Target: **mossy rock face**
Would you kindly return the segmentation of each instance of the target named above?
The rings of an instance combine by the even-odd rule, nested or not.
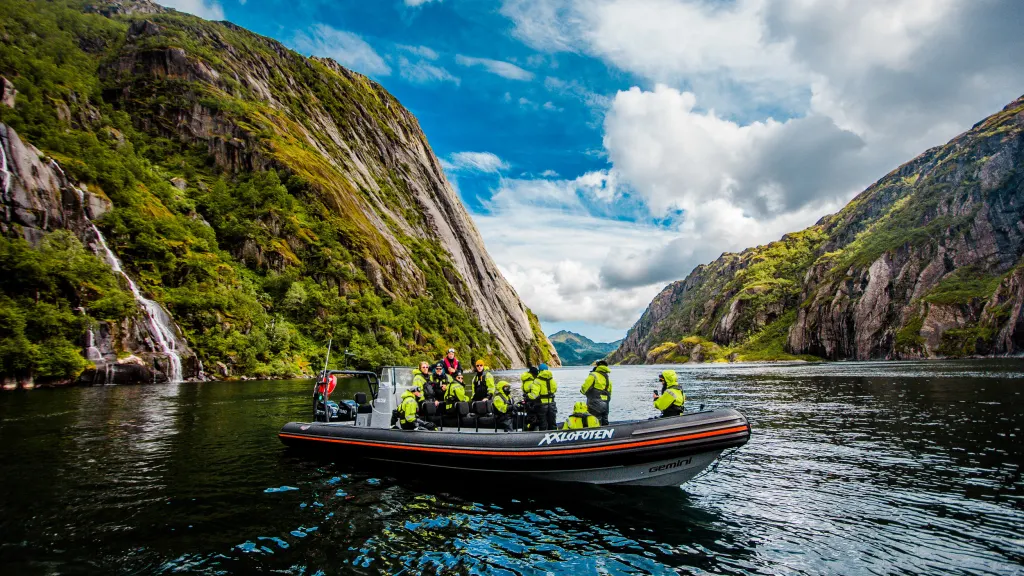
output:
[[[657,295],[610,359],[643,357],[666,341],[683,342],[681,351],[692,358],[690,338],[706,340],[735,352],[739,360],[908,358],[973,354],[1015,354],[1024,352],[1024,282],[1008,281],[1024,257],[1024,171],[1024,96],[942,146],[935,147],[881,178],[840,210],[808,228],[738,254],[726,253],[716,260],[696,267],[685,279],[672,283]],[[954,320],[928,321],[929,305],[935,315],[945,306],[958,310]]]
[[[139,288],[168,309],[205,366],[224,365],[236,376],[305,374],[322,362],[327,339],[356,356],[335,355],[335,361],[365,368],[435,359],[451,346],[464,358],[481,357],[497,368],[532,360],[558,363],[534,316],[518,313],[524,308],[484,251],[456,194],[451,190],[414,117],[378,84],[329,60],[305,58],[277,42],[226,23],[211,22],[143,2],[7,0],[0,5],[0,69],[18,90],[16,107],[0,106],[0,121],[62,165],[69,178],[108,200],[111,208],[93,217]],[[70,289],[54,292],[50,303],[59,308],[95,302],[95,318],[119,314],[108,293],[84,295]],[[458,246],[453,246],[426,215],[431,209],[451,220]],[[34,346],[57,336],[72,344],[79,339],[57,329],[23,333]],[[43,371],[37,364],[12,358],[12,370]],[[0,295],[17,301],[24,289],[12,286]],[[70,377],[81,368],[71,361],[57,371]],[[58,273],[48,268],[45,281],[53,283]]]

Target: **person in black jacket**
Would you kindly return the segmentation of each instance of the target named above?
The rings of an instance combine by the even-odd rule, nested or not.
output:
[[[443,363],[438,362],[431,373],[429,381],[425,384],[424,398],[438,403],[444,400],[445,390],[450,382],[452,382],[452,378],[445,374],[445,368]]]

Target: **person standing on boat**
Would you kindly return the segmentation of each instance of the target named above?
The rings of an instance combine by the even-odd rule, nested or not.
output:
[[[445,409],[445,413],[449,415],[454,415],[455,411],[455,407],[458,402],[468,402],[469,398],[465,392],[464,381],[464,377],[461,372],[455,375],[454,381],[452,381],[446,386],[444,395]]]
[[[659,380],[662,385],[661,395],[654,393],[654,407],[662,412],[661,417],[668,417],[681,415],[684,411],[685,395],[682,391],[677,381],[677,376],[675,370],[665,370],[659,376]]]
[[[473,401],[479,401],[492,397],[495,393],[495,388],[494,379],[490,369],[486,367],[482,358],[475,361],[475,368],[472,381],[472,388],[470,391]]]
[[[456,352],[454,348],[449,348],[446,355],[442,360],[446,373],[450,378],[454,378],[456,373],[460,373],[463,371],[460,363],[456,356]]]
[[[537,367],[530,366],[525,372],[520,375],[521,387],[524,399],[527,398],[533,386],[536,377],[538,373]]]
[[[443,363],[439,362],[434,367],[434,369],[424,390],[424,395],[428,400],[432,400],[436,402],[444,400],[444,391],[448,384],[452,382],[452,378],[445,374],[445,368]]]
[[[425,429],[430,430],[434,429],[434,425],[419,419],[418,414],[419,407],[422,400],[422,389],[418,386],[412,386],[401,396],[401,403],[398,408],[400,427],[404,430],[408,430]]]
[[[538,430],[545,430],[557,430],[557,407],[555,401],[555,394],[557,390],[557,383],[548,367],[545,363],[538,364],[538,373],[533,382],[531,393],[528,397],[535,402]]]
[[[522,394],[523,392],[523,411],[526,415],[526,421],[524,424],[526,430],[537,430],[537,414],[536,403],[532,398],[535,378],[538,373],[537,367],[531,366],[525,372],[520,375]]]
[[[582,401],[574,403],[574,411],[563,424],[562,430],[567,430],[599,427],[601,424],[597,418],[590,413],[587,403]]]
[[[513,402],[511,396],[511,385],[506,381],[499,381],[495,389],[492,401],[497,426],[502,428],[507,432],[511,432],[513,427],[512,414]]]
[[[610,378],[610,370],[605,360],[599,360],[581,387],[581,393],[587,397],[587,406],[591,414],[598,418],[601,425],[608,425],[609,404],[612,392],[612,384]]]

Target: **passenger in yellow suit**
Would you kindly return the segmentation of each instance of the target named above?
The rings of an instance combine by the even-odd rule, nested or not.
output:
[[[581,388],[581,393],[587,397],[587,403],[590,413],[597,417],[602,425],[608,425],[609,406],[612,392],[612,385],[610,377],[610,370],[605,360],[599,360],[595,367],[587,377]]]
[[[495,387],[493,375],[482,359],[478,359],[475,363],[471,383],[471,387],[468,393],[474,401],[480,401],[493,396],[495,392]]]
[[[434,425],[419,419],[418,414],[419,407],[422,401],[422,389],[418,386],[413,386],[406,391],[402,396],[398,411],[400,427],[404,430],[426,429],[430,430],[434,429]]]
[[[422,390],[424,390],[426,385],[430,380],[430,368],[429,363],[425,361],[421,361],[417,370],[413,370],[412,387],[418,387]]]
[[[665,370],[659,376],[659,380],[662,384],[662,391],[660,395],[656,393],[654,395],[654,407],[662,412],[662,417],[668,417],[681,415],[684,411],[685,395],[682,391],[677,381],[677,376],[675,370]]]
[[[513,402],[511,396],[511,385],[505,381],[499,381],[495,388],[495,392],[492,399],[492,404],[495,416],[497,422],[497,426],[501,427],[506,431],[512,431],[512,423]]]
[[[574,403],[574,413],[567,418],[562,427],[563,430],[567,430],[589,428],[595,428],[601,425],[598,419],[589,412],[587,403],[582,401]]]
[[[469,398],[465,391],[463,373],[456,373],[454,380],[449,383],[444,389],[444,401],[445,413],[449,415],[454,415],[455,411],[455,407],[458,402],[468,402]]]
[[[538,430],[557,430],[557,406],[554,399],[557,391],[557,383],[548,367],[544,362],[538,365],[538,373],[534,379],[531,391],[527,396],[528,400],[534,402],[533,408],[536,414]]]
[[[534,382],[538,371],[536,367],[531,367],[520,375],[522,394],[523,392],[523,407],[527,416],[524,425],[524,430],[536,430],[538,426],[535,405],[536,403],[530,398],[533,393]]]

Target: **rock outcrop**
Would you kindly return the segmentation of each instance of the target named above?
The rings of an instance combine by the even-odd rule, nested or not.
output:
[[[225,22],[210,22],[142,0],[106,0],[76,3],[82,14],[52,5],[19,6],[24,22],[52,22],[6,40],[37,59],[55,58],[41,46],[60,41],[67,51],[50,68],[65,74],[42,91],[19,93],[11,117],[22,136],[37,135],[42,152],[9,170],[16,185],[4,193],[3,235],[23,237],[36,247],[48,230],[69,229],[89,247],[93,219],[141,291],[174,316],[183,348],[194,350],[196,372],[202,358],[222,376],[309,374],[309,359],[332,334],[356,354],[355,362],[364,367],[431,356],[453,344],[464,357],[485,356],[496,367],[521,366],[543,360],[558,366],[558,354],[485,250],[481,236],[445,175],[415,117],[380,85],[327,59],[304,57],[271,40]],[[131,342],[96,348],[101,356],[133,354],[149,362]],[[27,78],[16,68],[5,72],[4,91]],[[103,333],[118,339],[132,327],[110,327]],[[45,157],[54,157],[69,175],[59,176]],[[82,27],[66,24],[82,17]]]
[[[807,356],[832,359],[916,358],[1023,353],[1022,279],[1024,240],[1024,96],[945,145],[930,150],[882,178],[836,214],[822,218],[815,226],[738,254],[725,254],[710,264],[698,266],[685,280],[673,283],[658,294],[610,359],[621,362],[645,362],[650,350],[689,336],[702,337],[735,351],[738,359]]]
[[[38,246],[49,232],[60,229],[71,230],[84,245],[98,253],[106,249],[100,233],[91,220],[100,217],[110,209],[109,199],[69,180],[56,161],[49,159],[35,147],[25,144],[14,130],[0,123],[0,178],[0,210],[0,233],[22,237],[32,245]],[[172,377],[171,360],[160,347],[150,311],[139,304],[134,314],[117,323],[99,322],[88,328],[82,338],[83,356],[94,365],[82,373],[76,380],[84,384],[120,384],[144,382],[166,382]],[[198,379],[203,377],[202,366],[164,310],[159,310],[160,320],[172,331],[178,359],[183,369],[175,377],[182,379]],[[25,387],[35,384],[30,374],[14,378],[10,384]],[[51,384],[70,383],[69,379],[47,382]]]

